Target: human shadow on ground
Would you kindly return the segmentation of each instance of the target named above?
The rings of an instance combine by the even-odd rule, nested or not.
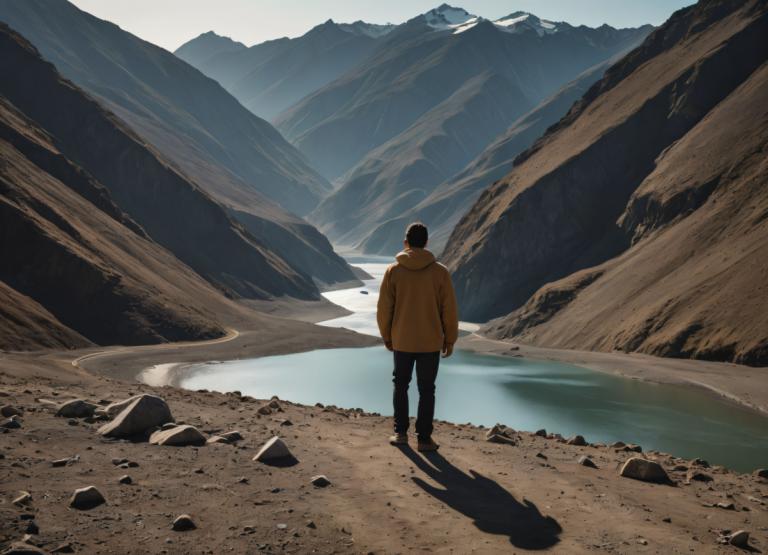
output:
[[[425,491],[454,510],[470,518],[478,529],[487,533],[507,536],[511,544],[518,548],[533,550],[549,548],[558,543],[562,528],[554,518],[543,516],[535,505],[527,499],[519,501],[509,492],[496,482],[472,470],[467,474],[457,468],[437,452],[428,452],[422,456],[413,450],[409,445],[399,446],[402,453],[430,478],[443,488],[436,487],[417,477],[411,479]]]

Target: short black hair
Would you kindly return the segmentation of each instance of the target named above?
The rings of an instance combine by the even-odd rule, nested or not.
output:
[[[415,248],[423,248],[426,246],[428,239],[428,231],[426,226],[420,222],[410,223],[407,229],[405,238],[409,246]]]

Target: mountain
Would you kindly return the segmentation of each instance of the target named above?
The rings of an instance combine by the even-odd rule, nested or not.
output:
[[[607,27],[596,29],[544,22],[531,15],[500,19],[504,25],[479,18],[457,9],[444,6],[410,21],[388,35],[387,42],[363,65],[307,98],[282,116],[278,126],[310,159],[320,171],[341,184],[307,217],[335,242],[349,246],[368,245],[368,234],[386,221],[398,217],[430,196],[438,187],[458,173],[516,120],[583,72],[640,42],[651,28],[617,30]],[[552,27],[540,32],[529,23],[534,20]]]
[[[229,90],[242,104],[260,117],[270,119],[300,100],[357,65],[369,55],[393,26],[369,24],[361,21],[345,24],[329,20],[296,39],[280,39],[256,45],[250,48],[235,48],[224,38],[211,33],[204,34],[182,45],[175,53]]]
[[[199,65],[205,63],[216,55],[240,52],[247,49],[245,45],[228,37],[222,37],[211,31],[202,34],[192,40],[185,43],[176,50],[174,54],[191,65],[199,69]]]
[[[277,236],[286,236],[293,249],[279,253],[285,260],[299,260],[293,269],[322,283],[338,283],[356,279],[349,267],[316,230],[289,212],[301,215],[311,209],[329,188],[328,183],[308,167],[303,157],[269,124],[250,113],[216,83],[169,52],[143,41],[114,25],[83,12],[65,0],[0,0],[0,18],[29,39],[62,74],[90,93],[130,126],[199,187],[204,189],[230,210],[258,240],[267,245]]]
[[[450,235],[462,216],[474,203],[483,190],[511,171],[515,157],[544,133],[548,127],[557,122],[603,73],[625,53],[623,52],[587,70],[552,96],[516,120],[479,155],[460,171],[438,185],[429,195],[414,206],[404,209],[401,214],[385,221],[368,234],[358,247],[364,252],[374,254],[386,254],[397,251],[402,242],[404,229],[410,222],[421,221],[430,228],[430,248],[436,252],[442,251]]]
[[[768,147],[768,42],[768,4],[758,1],[712,0],[678,11],[641,46],[611,68],[558,123],[517,159],[511,173],[485,191],[452,233],[443,257],[452,270],[463,317],[477,322],[502,315],[485,329],[490,335],[562,348],[639,351],[658,355],[712,359],[759,365],[768,365],[768,194],[765,151]]]
[[[216,315],[232,310],[229,301],[191,269],[190,265],[207,274],[210,281],[237,286],[230,280],[239,279],[244,285],[250,276],[230,266],[216,271],[213,266],[226,263],[224,251],[236,252],[255,264],[265,260],[215,204],[155,158],[107,112],[56,73],[23,38],[0,23],[0,71],[16,78],[0,81],[0,256],[4,262],[0,267],[0,347],[4,349],[69,348],[94,344],[139,343],[210,338],[224,333]],[[109,190],[70,156],[76,156],[106,178],[110,177],[109,165],[136,168],[124,176],[135,183],[133,192],[144,197],[144,203],[164,206],[166,196],[186,205],[190,215],[164,227],[150,216],[131,210],[140,220],[133,219],[116,204]],[[278,281],[282,288],[312,291],[297,275],[292,285],[287,276]],[[182,252],[177,239],[187,233],[199,252]],[[189,267],[152,238],[152,234],[188,260]],[[253,280],[249,286],[267,288],[268,282]],[[51,124],[41,128],[40,120]]]

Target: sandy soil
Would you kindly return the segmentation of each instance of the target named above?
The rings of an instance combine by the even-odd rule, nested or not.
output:
[[[348,411],[331,411],[281,402],[285,411],[265,416],[257,415],[258,401],[233,395],[156,388],[95,376],[71,365],[69,374],[38,364],[7,366],[0,376],[1,401],[23,409],[22,427],[0,436],[0,541],[4,544],[22,538],[31,516],[41,531],[31,539],[48,550],[67,542],[79,553],[409,553],[423,551],[443,553],[493,553],[548,549],[555,553],[734,553],[737,549],[717,544],[718,529],[749,529],[754,550],[768,549],[768,481],[719,469],[702,469],[714,478],[714,482],[683,484],[683,472],[671,472],[672,465],[691,463],[657,454],[678,485],[656,485],[619,477],[616,469],[630,454],[598,446],[578,447],[520,432],[518,446],[487,443],[482,428],[438,423],[435,437],[444,444],[437,455],[422,456],[410,448],[397,449],[386,444],[391,419]],[[103,439],[95,433],[99,424],[56,417],[42,399],[63,400],[76,397],[94,400],[118,400],[144,391],[165,397],[177,421],[194,424],[207,434],[236,429],[246,438],[236,446],[164,447]],[[285,439],[300,463],[286,468],[269,467],[251,460],[262,443],[277,433]],[[96,485],[108,503],[86,512],[68,508],[67,500],[74,488]],[[182,512],[190,514],[199,528],[190,532],[172,532],[171,521]],[[11,502],[23,489],[33,494],[31,506],[17,508]],[[315,474],[325,474],[333,484],[322,490],[308,483]],[[78,455],[79,461],[54,469],[51,460]],[[591,455],[599,469],[586,468],[575,461],[581,455]],[[113,457],[137,462],[139,467],[124,469],[112,465]],[[734,502],[735,511],[710,506],[716,502]],[[117,483],[123,474],[131,475],[133,486]]]
[[[231,331],[227,337],[205,343],[0,355],[0,405],[10,404],[23,410],[22,427],[0,435],[0,547],[22,538],[31,518],[40,528],[30,541],[48,550],[67,543],[78,553],[413,553],[517,553],[543,549],[553,553],[737,553],[737,548],[718,544],[720,530],[749,529],[752,549],[763,553],[768,547],[768,480],[719,468],[702,468],[714,481],[685,483],[685,471],[672,471],[677,464],[692,469],[692,463],[663,454],[645,453],[663,463],[676,485],[657,485],[620,477],[617,469],[633,454],[602,446],[577,447],[519,431],[516,446],[487,443],[484,428],[437,423],[436,436],[443,446],[437,455],[422,455],[410,448],[394,448],[385,443],[392,426],[389,418],[346,410],[328,410],[282,402],[284,412],[263,416],[256,412],[262,402],[232,394],[186,391],[170,387],[154,388],[132,380],[148,366],[273,354],[317,348],[371,344],[376,340],[339,329],[281,320],[271,329]],[[237,429],[245,436],[240,444],[174,448],[100,438],[97,423],[55,417],[48,401],[84,398],[93,401],[119,400],[143,391],[165,397],[177,421],[193,424],[206,434]],[[649,367],[647,357],[598,356],[526,348],[510,352],[510,345],[466,335],[460,342],[463,348],[567,361],[644,378],[687,380],[696,369],[715,381],[715,368],[669,360],[675,379]],[[261,445],[275,434],[283,437],[300,462],[296,466],[276,469],[251,460]],[[70,509],[67,500],[74,489],[90,485],[100,488],[108,503],[86,512]],[[189,532],[172,532],[171,521],[182,512],[190,514],[199,528]],[[17,508],[11,503],[23,490],[32,493],[32,505]],[[308,483],[315,474],[325,474],[333,484],[321,490]],[[740,371],[724,385],[745,387],[750,375]],[[112,465],[112,458],[126,458],[139,464],[126,470]],[[52,467],[52,460],[78,455],[80,459],[68,466]],[[576,463],[580,455],[590,455],[599,468],[591,469]],[[118,478],[130,474],[134,485],[120,485]],[[718,502],[734,504],[734,511],[714,506]]]

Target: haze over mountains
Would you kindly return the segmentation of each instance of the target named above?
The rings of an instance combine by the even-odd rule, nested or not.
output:
[[[458,173],[516,120],[584,71],[639,43],[651,28],[617,30],[606,26],[596,29],[542,21],[532,15],[516,13],[497,22],[483,20],[447,6],[412,19],[388,34],[383,45],[362,65],[303,100],[276,120],[278,127],[328,179],[336,179],[339,185],[308,217],[336,243],[363,247],[367,252],[387,252],[397,244],[392,241],[378,242],[367,237],[373,230],[423,201]]]
[[[639,351],[658,355],[716,359],[759,365],[768,363],[768,189],[765,183],[768,137],[768,41],[768,5],[764,2],[711,1],[678,11],[637,49],[608,70],[563,119],[517,159],[511,173],[485,191],[455,229],[443,254],[453,273],[463,317],[479,321],[507,314],[486,328],[491,335],[550,346],[582,349]]]

